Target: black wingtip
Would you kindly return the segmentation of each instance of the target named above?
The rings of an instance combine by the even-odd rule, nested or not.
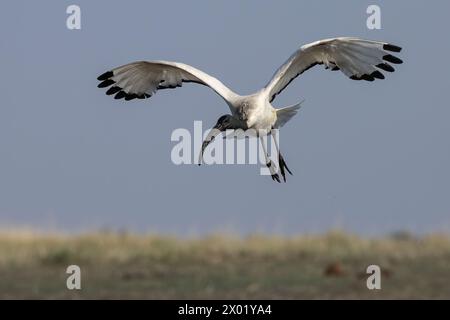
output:
[[[371,75],[373,78],[380,79],[380,80],[385,79],[385,76],[379,71],[374,71]]]
[[[372,82],[376,79],[371,75],[366,74],[362,75],[361,79],[362,79],[366,81]]]
[[[127,94],[123,91],[119,91],[114,97],[114,99],[121,99],[125,97],[126,95]]]
[[[116,86],[114,86],[110,88],[106,91],[107,96],[108,95],[112,95],[122,90],[122,88]]]
[[[359,81],[361,80],[370,81],[368,82],[373,82],[375,79],[375,77],[371,75],[365,74],[363,74],[363,75],[359,77],[360,76],[355,75],[351,76],[350,79]]]
[[[97,78],[97,80],[101,81],[106,80],[112,77],[113,77],[113,73],[112,71],[108,71],[104,73]]]
[[[105,80],[98,85],[98,88],[104,88],[109,86],[115,83],[116,82],[111,79],[106,79],[108,80]]]
[[[384,50],[394,52],[401,52],[402,48],[398,46],[391,44],[385,44],[383,47]]]
[[[388,54],[388,55],[383,56],[383,60],[390,62],[394,64],[402,64],[403,62],[402,60],[392,55]]]
[[[382,64],[378,64],[377,67],[387,72],[394,72],[395,70],[392,66],[387,63],[380,63]]]
[[[129,94],[125,96],[125,100],[128,101],[134,100],[135,99],[139,97],[135,94]]]

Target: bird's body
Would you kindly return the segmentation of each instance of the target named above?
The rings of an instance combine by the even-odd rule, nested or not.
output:
[[[241,96],[236,99],[234,109],[233,116],[242,122],[240,129],[253,129],[257,131],[262,130],[270,131],[270,130],[274,125],[276,121],[276,110],[264,95],[259,92],[253,95]]]
[[[286,108],[277,109],[272,106],[273,99],[298,76],[307,70],[317,65],[324,65],[326,69],[334,71],[341,70],[349,79],[372,81],[376,79],[384,79],[384,75],[379,71],[393,72],[394,68],[388,63],[397,64],[403,63],[400,59],[390,54],[390,52],[400,52],[401,48],[388,43],[344,37],[323,40],[302,46],[279,68],[266,86],[254,94],[242,96],[231,90],[217,79],[196,68],[182,63],[166,61],[144,61],[134,62],[114,69],[105,73],[98,77],[100,88],[112,86],[107,91],[108,95],[115,95],[115,99],[123,99],[128,100],[150,98],[156,91],[172,88],[181,87],[183,83],[192,82],[210,87],[223,98],[229,107],[231,114],[220,117],[215,127],[219,132],[229,129],[253,129],[257,132],[267,134],[274,128],[279,129],[295,115],[300,107],[300,103]],[[268,157],[263,143],[267,164],[271,171],[273,179],[280,182],[276,168]],[[285,169],[291,173],[278,150],[280,171],[285,181]],[[202,152],[215,136],[210,134],[203,145]]]

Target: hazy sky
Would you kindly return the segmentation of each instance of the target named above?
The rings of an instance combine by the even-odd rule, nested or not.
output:
[[[450,231],[450,135],[448,18],[450,3],[446,1],[77,1],[10,1],[2,3],[0,18],[1,73],[0,144],[0,222],[2,226],[27,226],[76,230],[106,228],[193,234],[215,231],[289,233],[320,232],[336,226],[364,234],[380,234],[404,228],[417,232]],[[240,94],[250,93],[265,85],[277,68],[302,44],[333,36],[354,36],[391,42],[404,47],[400,57],[406,62],[385,80],[372,83],[351,81],[339,72],[329,72],[317,67],[298,78],[275,101],[276,106],[284,106],[306,99],[302,111],[281,131],[281,145],[288,165],[295,174],[284,184],[273,183],[270,177],[259,176],[259,166],[176,166],[170,161],[172,131],[177,128],[193,128],[194,120],[203,120],[206,126],[212,126],[219,116],[228,112],[226,104],[210,90],[201,86],[186,85],[181,89],[160,91],[151,99],[128,102],[111,100],[97,87],[96,77],[110,68],[136,60],[173,60],[191,64],[217,77]],[[82,30],[66,29],[66,7],[71,4],[80,5],[82,14]],[[380,4],[382,12],[382,30],[368,30],[366,26],[368,4]]]

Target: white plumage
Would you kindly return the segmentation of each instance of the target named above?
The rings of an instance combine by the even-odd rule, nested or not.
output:
[[[287,108],[275,109],[271,104],[275,97],[298,76],[307,70],[317,65],[324,65],[326,69],[335,71],[339,70],[352,80],[359,80],[372,81],[386,78],[381,71],[394,72],[393,64],[401,64],[402,60],[392,55],[392,52],[401,52],[400,47],[384,42],[372,41],[346,37],[318,41],[302,46],[279,68],[266,86],[259,91],[251,95],[245,96],[238,95],[217,79],[191,66],[181,63],[165,61],[146,61],[134,62],[114,69],[105,73],[98,77],[100,88],[110,87],[106,93],[113,96],[117,99],[131,100],[148,98],[159,90],[181,87],[183,83],[190,82],[208,86],[224,99],[231,111],[231,115],[222,116],[218,121],[215,128],[221,131],[228,129],[250,129],[263,130],[267,132],[274,128],[280,128],[294,116],[300,107],[300,103]],[[270,169],[274,180],[280,181],[277,171],[273,163],[266,154],[267,165]],[[285,182],[285,168],[290,173],[278,149],[280,171]],[[206,141],[204,149],[210,141]]]

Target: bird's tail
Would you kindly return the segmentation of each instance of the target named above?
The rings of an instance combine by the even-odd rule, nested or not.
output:
[[[301,106],[301,105],[304,101],[303,99],[302,101],[294,105],[276,110],[277,114],[277,119],[275,123],[274,128],[280,128],[286,124],[292,117],[296,115]]]

